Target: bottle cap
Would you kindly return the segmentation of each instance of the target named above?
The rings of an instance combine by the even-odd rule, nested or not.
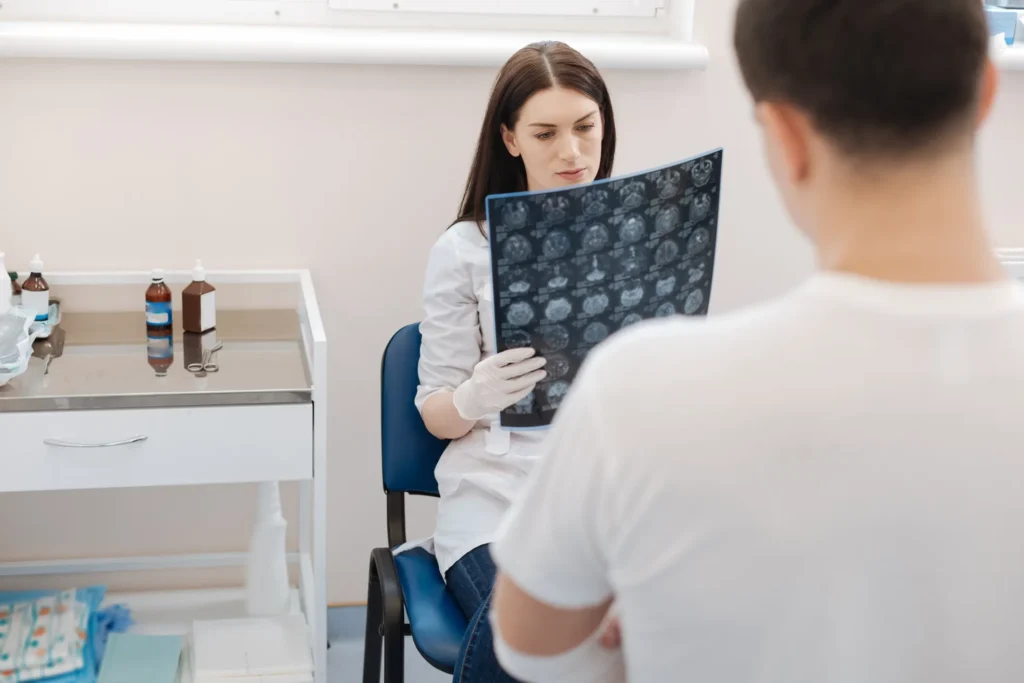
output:
[[[206,282],[206,270],[203,266],[201,260],[197,259],[195,266],[193,270],[193,281],[200,282]]]
[[[19,277],[17,272],[16,271],[12,271],[8,273],[9,276],[12,281],[16,281]]]
[[[39,255],[40,254],[36,254],[30,263],[31,273],[36,274],[41,274],[43,269],[43,263]]]
[[[163,282],[165,277],[165,273],[163,269],[154,269],[152,272],[152,282]]]

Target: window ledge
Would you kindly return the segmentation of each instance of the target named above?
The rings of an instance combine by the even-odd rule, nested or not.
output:
[[[198,61],[455,66],[500,66],[520,47],[539,38],[535,35],[502,32],[356,29],[239,26],[25,22],[0,22],[0,58],[57,58],[119,60]],[[706,47],[663,36],[566,34],[549,37],[567,41],[595,62],[598,67],[612,69],[703,69],[709,61]]]
[[[994,50],[992,55],[994,60],[997,65],[1004,69],[1011,70],[1024,70],[1024,45],[1019,44],[1003,49],[998,49]]]

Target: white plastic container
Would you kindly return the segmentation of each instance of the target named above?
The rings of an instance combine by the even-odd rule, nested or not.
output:
[[[247,611],[249,615],[270,617],[287,615],[290,610],[290,586],[288,572],[286,541],[287,523],[282,514],[278,482],[266,482],[259,485],[257,515],[250,542],[246,578]]]

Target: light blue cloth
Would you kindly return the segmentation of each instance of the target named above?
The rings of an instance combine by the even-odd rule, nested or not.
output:
[[[77,599],[88,606],[90,611],[89,632],[84,654],[84,666],[80,671],[40,680],[36,683],[95,683],[109,634],[113,632],[123,632],[131,623],[130,613],[125,606],[114,606],[101,610],[100,606],[106,594],[106,586],[95,586],[76,590]],[[29,601],[58,594],[63,591],[24,591],[22,592],[0,592],[0,602],[14,602]]]
[[[184,640],[183,636],[160,636],[129,634],[112,634],[105,662],[101,668],[99,679],[100,683],[139,683],[143,681],[150,683],[176,683]]]
[[[95,632],[95,637],[92,641],[98,669],[102,663],[110,635],[114,633],[125,633],[133,622],[129,609],[123,605],[112,605],[98,611]]]

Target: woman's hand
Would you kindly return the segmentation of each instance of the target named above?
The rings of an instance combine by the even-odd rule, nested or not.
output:
[[[476,365],[471,378],[454,390],[453,403],[460,416],[465,420],[478,420],[512,406],[532,392],[537,383],[547,377],[543,369],[547,359],[535,357],[535,349],[521,349],[510,349],[486,359]]]

